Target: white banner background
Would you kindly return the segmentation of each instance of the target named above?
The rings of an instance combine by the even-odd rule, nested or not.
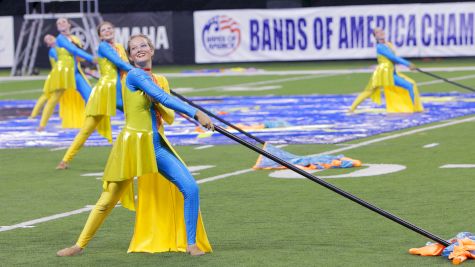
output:
[[[444,3],[438,4],[375,5],[286,9],[219,10],[194,12],[195,63],[266,61],[285,61],[375,58],[376,54],[374,40],[371,34],[372,29],[377,26],[384,28],[386,33],[386,39],[392,42],[396,47],[398,55],[405,57],[426,57],[475,56],[475,3]]]
[[[14,34],[13,23],[13,16],[2,16],[0,19],[0,26],[1,24],[0,31],[0,67],[10,67],[13,65],[14,51],[14,37],[13,32]]]

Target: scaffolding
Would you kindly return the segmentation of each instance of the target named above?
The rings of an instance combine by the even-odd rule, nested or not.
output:
[[[91,44],[92,47],[98,47],[98,40],[91,31],[90,29],[95,29],[102,19],[98,9],[98,0],[25,0],[25,7],[26,9],[18,39],[15,49],[14,61],[11,71],[11,76],[17,76],[32,75],[41,38],[46,32],[44,20],[48,20],[61,18],[76,19],[81,19],[83,33],[86,43]],[[69,13],[53,13],[51,6],[54,2],[59,2],[59,4],[73,4],[72,8],[77,12]],[[75,27],[78,28],[82,27],[72,20],[72,32],[74,33]],[[96,56],[96,51],[92,48],[92,53]]]

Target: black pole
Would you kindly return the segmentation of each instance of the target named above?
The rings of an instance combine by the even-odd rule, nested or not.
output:
[[[210,116],[227,125],[240,132],[241,133],[254,140],[261,144],[263,144],[266,142],[261,139],[243,130],[231,123],[212,113],[199,105],[179,94],[172,90],[171,89],[171,93],[183,101],[200,110]]]
[[[469,90],[473,92],[475,92],[475,89],[472,88],[461,84],[453,81],[451,81],[445,78],[429,72],[422,70],[418,68],[415,69],[420,72],[435,78],[440,79],[446,82],[462,88]]]
[[[279,158],[256,146],[234,135],[218,125],[214,125],[216,131],[241,144],[270,159],[282,165],[307,178],[314,182],[319,184],[333,191],[338,194],[355,202],[387,218],[394,221],[399,224],[447,247],[450,243],[439,237],[400,218],[363,200],[345,191],[340,189],[329,183]]]

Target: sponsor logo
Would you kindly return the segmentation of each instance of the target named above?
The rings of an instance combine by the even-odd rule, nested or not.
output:
[[[241,40],[241,33],[239,24],[233,19],[225,15],[220,15],[212,17],[204,26],[202,33],[202,39],[203,45],[207,52],[213,55],[222,57],[229,55],[235,51],[239,47]]]

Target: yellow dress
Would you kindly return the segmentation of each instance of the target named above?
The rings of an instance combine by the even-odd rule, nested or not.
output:
[[[51,80],[50,84],[51,91],[61,90],[65,90],[60,100],[60,108],[59,115],[62,120],[62,128],[81,128],[84,122],[85,115],[85,102],[79,93],[76,89],[75,72],[75,64],[82,75],[83,75],[79,62],[76,63],[73,55],[64,48],[60,47],[57,47],[58,59],[56,66],[53,70],[57,78]],[[79,38],[73,35],[68,36],[72,42],[80,46],[81,44]]]
[[[136,222],[133,237],[127,252],[143,252],[186,251],[187,244],[184,220],[184,199],[177,187],[158,172],[153,144],[153,138],[152,121],[150,109],[152,104],[147,95],[141,91],[130,91],[123,83],[123,98],[126,124],[114,144],[105,169],[103,178],[105,189],[109,181],[121,181],[138,177],[138,201],[135,205],[134,197],[133,182],[125,191],[121,199],[122,206],[136,211]],[[207,252],[212,250],[205,231],[200,212],[198,216],[196,243],[202,251]],[[159,104],[157,109],[164,120],[168,123],[173,123],[174,111]],[[164,77],[155,75],[154,79],[159,86],[169,93],[169,89],[167,81]],[[164,135],[163,123],[159,123],[159,133],[161,138],[175,155],[181,160]]]
[[[387,112],[420,112],[424,110],[420,98],[420,96],[416,82],[405,75],[395,71],[394,63],[383,55],[378,54],[377,59],[378,65],[371,78],[365,90],[373,90],[373,94],[371,95],[371,99],[378,104],[381,104],[381,92],[380,88],[384,89]],[[395,74],[407,80],[413,84],[414,96],[414,105],[408,91],[403,88],[395,86],[394,77]],[[391,43],[387,43],[390,49],[394,51],[394,47]]]
[[[98,125],[97,128],[98,133],[103,136],[111,142],[112,142],[112,132],[110,120],[110,117],[116,115],[116,89],[118,78],[118,69],[116,65],[104,57],[100,57],[98,60],[100,74],[100,78],[94,88],[93,88],[86,107],[85,112],[86,116],[94,116],[103,115],[105,116]],[[116,43],[114,45],[117,53],[123,61],[128,62],[127,56],[124,47],[120,44]],[[121,75],[125,73],[121,73]]]

